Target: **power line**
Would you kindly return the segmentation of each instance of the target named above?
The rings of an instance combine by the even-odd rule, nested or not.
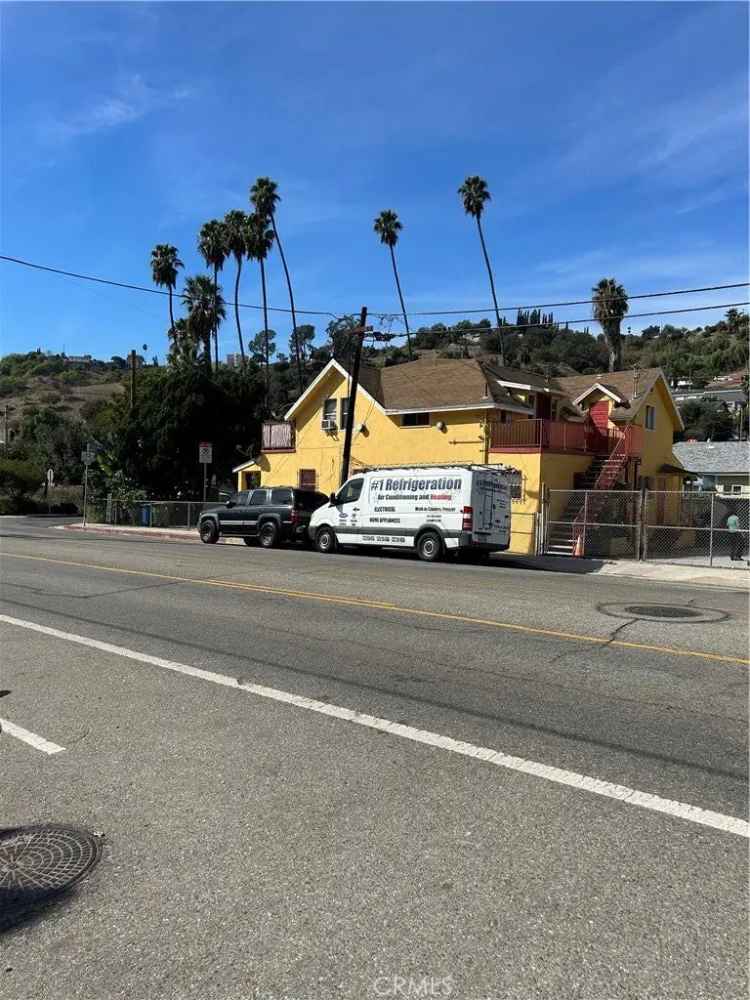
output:
[[[115,287],[138,291],[165,296],[169,295],[169,291],[99,277],[65,270],[28,261],[10,256],[0,255],[0,260],[15,263],[34,269]],[[295,308],[296,313],[337,318],[335,314],[327,311],[317,311]],[[290,314],[292,310],[279,307],[267,306],[268,311]],[[239,307],[262,311],[262,305],[238,303]],[[173,297],[184,300],[186,296],[182,293],[174,292]]]
[[[739,288],[749,286],[750,282],[734,283],[675,290],[627,295],[628,300],[671,296],[709,291]],[[514,311],[591,304],[596,300],[590,298],[586,299],[500,307],[499,311],[503,313]],[[424,316],[461,315],[494,312],[494,305],[483,308],[434,310],[429,311],[407,312],[407,316]],[[373,314],[398,316],[402,314],[382,311],[372,310]],[[605,301],[612,296],[603,296],[596,301]]]
[[[0,254],[0,260],[67,277],[139,292],[147,292],[151,295],[170,295],[161,289],[108,278],[100,278],[90,274],[81,274],[75,271],[66,271],[61,268]],[[628,300],[661,298],[672,295],[689,295],[699,292],[712,292],[732,288],[746,288],[750,282],[740,281],[732,284],[716,285],[705,285],[700,288],[678,288],[671,291],[653,292],[643,292],[633,295],[628,295]],[[528,309],[549,309],[567,306],[592,305],[594,299],[572,299],[566,302],[541,302],[518,306],[504,306],[499,310],[503,313]],[[436,309],[423,312],[407,312],[406,316],[463,316],[475,313],[494,312],[493,305],[482,309]],[[339,318],[336,313],[318,309],[295,309],[295,312],[302,313],[308,316],[329,316],[335,319]],[[397,319],[401,314],[382,310],[372,309],[370,315],[392,316]],[[263,310],[262,306],[239,301],[238,306],[244,309]],[[279,306],[268,306],[269,312],[277,312],[291,314],[291,309],[286,309]],[[184,299],[185,295],[180,292],[173,292],[175,298]],[[639,315],[665,315],[665,313],[636,314]],[[580,323],[584,320],[568,320],[569,323]],[[671,310],[675,312],[684,312],[689,310]],[[719,308],[713,306],[697,308]],[[609,297],[604,295],[603,302]]]
[[[677,309],[638,313],[628,313],[626,318],[643,318],[717,309],[727,309],[750,305],[750,301],[698,306]],[[500,329],[507,333],[512,333],[516,330],[542,327],[542,323],[534,323],[520,324],[510,323],[501,328],[476,324],[469,327],[448,327],[444,330],[434,332],[442,334],[456,332],[463,333],[485,332],[489,333],[496,332]],[[598,321],[592,317],[578,320],[562,320],[554,321],[553,326],[559,328],[565,325],[576,325],[596,323]],[[383,335],[389,339],[394,339],[407,337],[405,333]]]

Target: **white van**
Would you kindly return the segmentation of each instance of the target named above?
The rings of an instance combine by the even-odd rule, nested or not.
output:
[[[309,523],[308,534],[320,553],[331,553],[339,545],[415,548],[420,558],[426,561],[435,561],[445,554],[468,550],[486,553],[508,549],[511,526],[511,474],[516,471],[501,465],[419,466],[371,469],[351,476],[327,504],[314,511]]]

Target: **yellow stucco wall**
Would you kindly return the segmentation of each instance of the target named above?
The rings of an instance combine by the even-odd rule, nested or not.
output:
[[[673,440],[676,427],[673,421],[671,404],[666,390],[660,381],[649,393],[644,404],[633,423],[643,428],[643,450],[641,462],[641,475],[650,479],[650,489],[681,490],[681,475],[659,473],[662,464],[680,465],[673,453]],[[645,428],[646,405],[655,407],[655,426],[652,431]],[[664,481],[664,485],[657,485],[656,478]]]

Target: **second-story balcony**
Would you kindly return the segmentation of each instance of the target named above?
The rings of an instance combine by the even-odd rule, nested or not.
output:
[[[503,423],[492,423],[491,428],[490,451],[527,452],[551,451],[584,454],[611,454],[619,444],[619,450],[625,449],[628,455],[640,455],[642,444],[642,427],[630,425],[623,428],[609,426],[606,430],[601,430],[590,422],[571,422],[542,419],[530,419]]]
[[[295,429],[293,423],[285,421],[265,421],[262,426],[262,452],[295,451]]]

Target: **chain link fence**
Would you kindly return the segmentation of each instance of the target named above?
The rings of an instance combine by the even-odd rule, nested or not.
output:
[[[547,490],[544,496],[541,512],[542,553],[612,559],[634,559],[726,568],[747,568],[750,545],[750,498],[707,492],[596,490]]]
[[[109,498],[94,498],[87,501],[86,522],[149,528],[176,528],[189,529],[197,527],[199,515],[203,510],[217,506],[217,502],[185,501],[138,501],[129,503]]]
[[[748,568],[748,542],[750,538],[750,498],[706,492],[661,492],[647,491],[645,495],[643,558],[648,560],[727,568]]]

